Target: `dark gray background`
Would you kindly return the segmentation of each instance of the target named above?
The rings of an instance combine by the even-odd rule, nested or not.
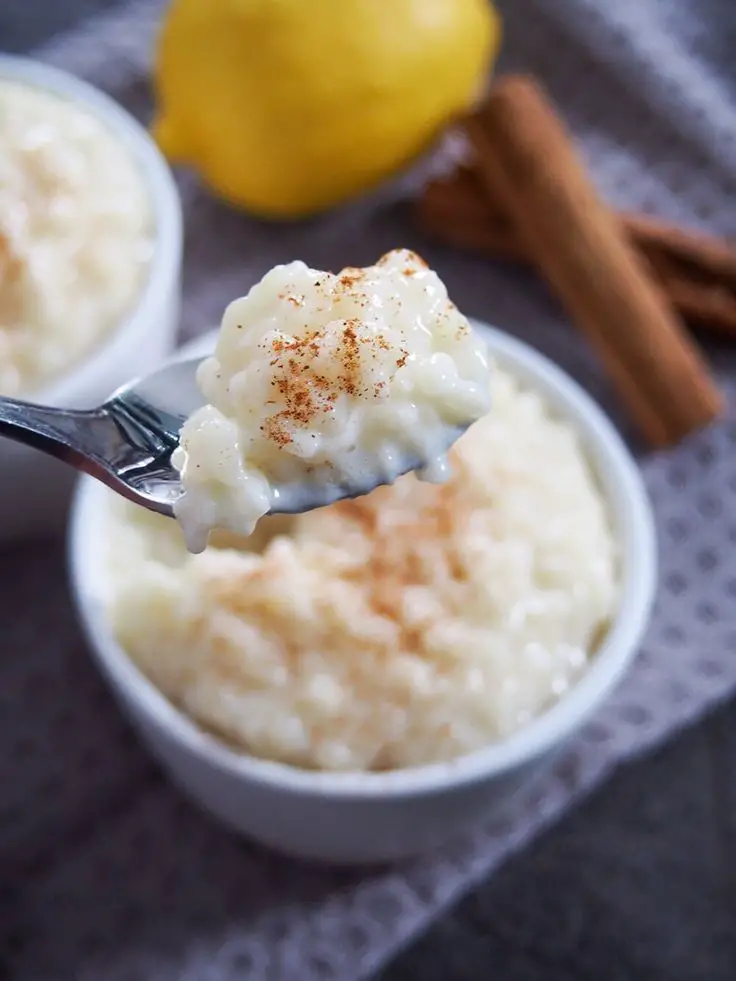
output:
[[[488,977],[502,981],[719,981],[736,981],[736,705],[733,701],[650,758],[622,769],[606,786],[473,893],[383,972],[379,981],[469,981]],[[22,52],[113,3],[108,0],[26,0],[25,4],[0,0],[0,51]]]

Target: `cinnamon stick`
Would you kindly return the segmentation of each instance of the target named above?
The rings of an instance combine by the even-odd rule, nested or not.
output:
[[[648,254],[652,252],[660,253],[697,274],[732,287],[736,290],[736,246],[715,236],[691,229],[685,229],[673,223],[635,212],[621,212],[617,216],[629,241]],[[421,205],[434,212],[449,213],[483,223],[504,224],[511,234],[511,226],[505,201],[489,199],[488,187],[484,188],[475,169],[461,165],[451,177],[434,181],[426,186]]]
[[[715,334],[736,337],[736,281],[732,288],[723,268],[736,259],[736,250],[714,237],[684,230],[674,225],[644,216],[625,213],[617,216],[626,235],[648,261],[668,300],[685,320],[694,327]],[[429,182],[417,204],[418,221],[426,233],[449,245],[482,253],[497,259],[527,262],[531,259],[513,226],[503,214],[502,209],[494,210],[473,172],[461,167],[451,178]],[[718,263],[710,262],[713,255],[718,257]]]
[[[429,207],[422,201],[418,211],[420,225],[425,232],[439,241],[461,248],[484,253],[494,258],[519,262],[529,262],[530,258],[523,243],[519,239],[514,230],[504,222],[479,221],[474,218],[443,211]]]
[[[664,253],[658,253],[655,248],[648,252],[647,257],[655,276],[661,284],[668,298],[684,319],[694,327],[725,336],[736,337],[736,292],[725,283],[717,280],[701,280],[702,268],[699,263],[693,271],[683,270],[681,265]]]
[[[620,217],[631,240],[642,246],[659,252],[673,260],[736,288],[736,249],[722,239],[693,230],[686,230],[674,224],[655,219],[649,216],[627,213]]]
[[[723,408],[722,398],[702,358],[664,296],[625,237],[617,221],[595,191],[565,129],[543,93],[532,80],[518,76],[499,82],[484,106],[464,124],[477,156],[478,174],[491,202],[504,200],[520,241],[598,352],[627,406],[649,440],[658,447],[668,446],[713,420]]]

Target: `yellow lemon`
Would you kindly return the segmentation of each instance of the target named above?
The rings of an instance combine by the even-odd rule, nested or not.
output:
[[[290,218],[317,212],[372,187],[420,153],[446,123],[476,98],[500,43],[500,19],[486,0],[174,0],[165,17],[157,52],[155,76],[157,107],[153,133],[168,159],[195,167],[214,191],[232,203],[263,216]]]

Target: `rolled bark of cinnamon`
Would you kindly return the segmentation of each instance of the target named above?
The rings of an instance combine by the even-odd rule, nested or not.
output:
[[[625,213],[615,215],[627,239],[644,257],[671,304],[688,325],[715,335],[736,338],[736,278],[724,273],[736,260],[736,250],[714,237],[680,229],[671,224],[648,217]],[[472,172],[463,168],[449,179],[434,181],[427,185],[417,205],[418,220],[424,231],[438,240],[458,248],[479,252],[495,259],[529,263],[533,261],[506,215],[491,208],[483,188]]]
[[[614,213],[628,242],[649,257],[662,257],[672,274],[707,285],[720,284],[736,291],[736,246],[715,236],[679,226],[648,215],[631,212]],[[490,200],[487,186],[483,187],[475,171],[467,166],[461,166],[448,178],[428,183],[419,204],[420,215],[435,225],[440,217],[453,223],[491,226],[495,240],[503,232],[504,249],[525,257],[525,249],[519,241],[502,200]]]
[[[648,439],[657,447],[669,446],[713,420],[722,411],[723,401],[704,361],[663,294],[625,237],[620,224],[596,193],[564,127],[539,87],[529,78],[511,76],[498,83],[483,107],[464,124],[477,155],[477,172],[491,202],[504,201],[518,238],[603,360],[617,388]]]
[[[686,230],[668,222],[659,221],[648,216],[627,213],[620,216],[627,234],[633,241],[684,265],[690,264],[692,268],[706,272],[713,278],[736,288],[736,250],[728,243],[713,236],[690,230]]]
[[[736,294],[731,286],[718,281],[700,281],[701,265],[693,270],[693,275],[683,273],[681,263],[666,253],[653,249],[647,253],[647,260],[671,303],[693,327],[706,329],[711,333],[736,338]]]

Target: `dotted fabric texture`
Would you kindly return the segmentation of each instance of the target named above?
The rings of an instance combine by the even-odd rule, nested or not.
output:
[[[640,656],[620,689],[544,779],[517,801],[512,812],[439,853],[398,867],[367,873],[313,868],[281,859],[219,830],[178,795],[136,743],[87,657],[66,590],[62,544],[18,547],[0,554],[2,647],[0,670],[0,944],[7,976],[20,981],[237,981],[349,981],[368,975],[445,907],[604,778],[617,764],[659,742],[736,689],[736,411],[732,381],[736,376],[736,347],[709,348],[729,396],[729,417],[672,452],[651,456],[635,444],[656,511],[661,550],[661,586],[652,625]],[[617,0],[511,0],[501,5],[507,22],[504,68],[532,70],[544,80],[578,137],[599,187],[612,203],[651,212],[736,235],[736,82],[731,63],[736,44],[736,6],[729,0]],[[182,335],[188,337],[217,323],[224,304],[279,261],[300,257],[319,267],[364,264],[398,243],[417,248],[436,266],[467,313],[493,322],[541,348],[581,381],[634,439],[599,368],[574,329],[535,278],[429,245],[412,226],[401,196],[420,177],[417,172],[377,197],[305,225],[267,226],[234,213],[209,198],[188,174],[180,180],[188,227]],[[46,48],[41,56],[105,88],[143,119],[149,118],[149,51],[163,4],[139,1]]]

